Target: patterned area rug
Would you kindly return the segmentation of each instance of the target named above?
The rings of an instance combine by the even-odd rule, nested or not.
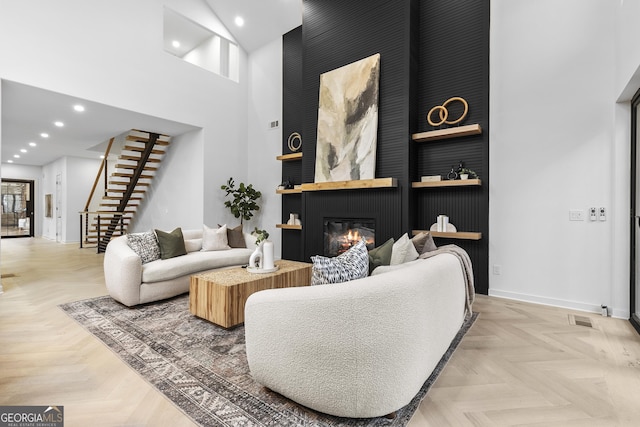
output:
[[[104,343],[132,368],[165,395],[196,423],[202,426],[368,426],[405,426],[447,362],[462,338],[476,319],[477,313],[465,323],[442,359],[413,401],[397,412],[396,418],[348,419],[322,414],[297,404],[282,396],[266,389],[252,380],[246,360],[244,340],[244,327],[240,326],[227,330],[189,314],[187,294],[165,301],[132,308],[125,307],[107,296],[61,305],[64,311]]]

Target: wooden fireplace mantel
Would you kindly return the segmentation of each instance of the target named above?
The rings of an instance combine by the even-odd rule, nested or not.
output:
[[[390,188],[397,187],[398,183],[396,178],[377,178],[373,179],[325,182],[315,183],[302,183],[301,188],[302,192],[318,191],[337,190],[362,189],[379,188]]]

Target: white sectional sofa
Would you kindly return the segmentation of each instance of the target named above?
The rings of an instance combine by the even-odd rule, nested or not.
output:
[[[363,418],[383,416],[394,412],[408,404],[420,389],[446,351],[462,325],[473,299],[472,284],[470,296],[468,275],[460,258],[453,253],[431,253],[429,259],[420,259],[398,266],[393,266],[384,273],[343,283],[269,290],[258,292],[250,296],[245,307],[245,326],[247,358],[253,378],[264,386],[314,410],[342,417]]]
[[[143,264],[140,257],[127,245],[127,236],[117,237],[108,243],[104,256],[104,271],[106,286],[111,297],[125,305],[130,306],[151,302],[172,297],[189,291],[190,281],[190,275],[203,271],[246,264],[255,248],[255,237],[247,233],[244,233],[247,248],[236,248],[213,251],[204,251],[196,250],[189,252],[185,255],[167,259],[160,259]],[[203,229],[197,230],[183,230],[184,241],[202,239]]]

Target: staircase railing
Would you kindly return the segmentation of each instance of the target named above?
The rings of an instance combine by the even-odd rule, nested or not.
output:
[[[124,234],[124,218],[123,214],[111,211],[80,211],[80,232],[82,237],[83,230],[88,230],[92,219],[96,219],[96,231],[97,235],[96,240],[99,243],[95,246],[98,254],[104,251],[104,249],[100,244],[102,236],[101,235],[101,215],[105,215],[112,219],[115,215],[119,218],[116,227],[119,225],[121,234]],[[86,240],[80,239],[80,249],[84,248],[89,241]]]
[[[141,176],[142,176],[150,156],[157,141],[160,135],[156,133],[149,133],[149,137],[138,161],[132,177],[131,177],[118,206],[116,210],[117,215],[112,217],[103,237],[98,237],[98,252],[102,252],[106,250],[106,246],[112,237],[119,224],[122,224],[123,217],[125,209],[128,205],[130,199]]]
[[[81,224],[82,222],[82,215],[85,214],[85,223],[84,234],[83,232],[83,228],[80,229],[80,236],[84,235],[85,239],[84,243],[88,243],[89,227],[89,215],[93,212],[89,212],[90,206],[94,195],[101,177],[104,172],[104,194],[106,195],[108,176],[107,178],[108,168],[108,159],[115,137],[111,137],[108,144],[101,163],[86,203],[83,212],[81,212]],[[83,248],[83,238],[81,236],[80,242],[80,247]]]
[[[96,244],[98,253],[104,252],[107,245],[115,234],[125,234],[136,212],[157,168],[149,163],[159,163],[167,149],[155,149],[160,146],[168,146],[170,137],[166,135],[133,129],[124,138],[121,152],[115,164],[109,166],[108,158],[112,150],[116,147],[120,137],[115,137],[110,139],[88,198],[84,210],[80,212],[80,248],[86,247],[90,244]],[[99,206],[92,200],[99,194],[98,187],[104,174],[104,191]],[[131,145],[126,142],[130,141]]]

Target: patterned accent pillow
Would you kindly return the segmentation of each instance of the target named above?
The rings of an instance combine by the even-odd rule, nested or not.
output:
[[[311,257],[313,263],[312,270],[312,278],[311,285],[315,285],[335,283],[339,283],[360,278],[364,278],[368,276],[369,266],[369,258],[368,253],[364,239],[363,239],[341,255],[331,258],[317,255]]]
[[[127,242],[129,246],[141,259],[143,264],[160,259],[160,248],[154,232],[149,230],[148,232],[138,233],[132,233],[127,235]]]

